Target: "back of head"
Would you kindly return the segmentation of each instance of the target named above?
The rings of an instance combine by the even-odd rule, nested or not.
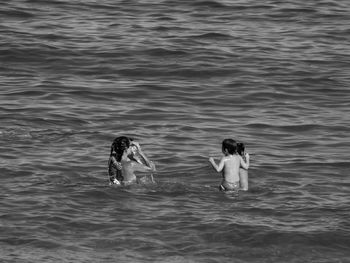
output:
[[[245,147],[244,143],[237,143],[237,153],[242,156],[244,155]]]
[[[229,154],[235,154],[237,150],[237,144],[235,140],[231,139],[225,139],[224,141],[223,139],[222,145],[222,149],[224,150],[226,149]]]
[[[124,136],[120,136],[115,139],[114,140],[111,146],[111,156],[115,151],[117,161],[120,161],[123,154],[124,150],[129,148],[130,144],[130,140],[128,137]]]

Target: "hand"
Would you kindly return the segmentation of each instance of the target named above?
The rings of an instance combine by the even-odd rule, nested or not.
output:
[[[249,153],[245,153],[245,156],[248,161],[250,158],[250,157]]]
[[[113,184],[120,185],[120,182],[116,179],[114,179],[113,182]]]
[[[209,160],[209,162],[213,163],[214,162],[214,158],[212,157],[210,157]]]
[[[137,147],[135,148],[139,151],[141,151],[141,147],[139,143],[134,141],[133,141],[130,146],[132,146]]]

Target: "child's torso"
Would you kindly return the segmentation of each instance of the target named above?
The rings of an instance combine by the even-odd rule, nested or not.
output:
[[[237,155],[228,155],[230,156],[226,156],[225,161],[224,171],[223,175],[225,180],[228,182],[232,183],[240,181],[239,180],[239,175],[240,161],[240,157]]]

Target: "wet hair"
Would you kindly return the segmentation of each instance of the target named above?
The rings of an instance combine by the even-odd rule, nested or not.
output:
[[[224,152],[225,148],[229,154],[235,154],[237,151],[237,144],[235,140],[231,139],[224,139],[222,143],[222,149]]]
[[[124,151],[130,147],[130,141],[133,140],[125,136],[121,136],[116,138],[115,138],[111,146],[111,151],[110,156],[112,156],[114,155],[117,161],[120,162],[121,160],[122,154],[123,156]]]
[[[237,143],[237,153],[242,156],[244,155],[245,147],[244,143]]]

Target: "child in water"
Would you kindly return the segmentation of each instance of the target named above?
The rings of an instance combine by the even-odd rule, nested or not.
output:
[[[247,162],[245,162],[241,156],[237,154],[237,143],[232,139],[225,139],[222,143],[222,151],[224,155],[221,159],[218,165],[216,164],[215,160],[210,156],[209,161],[217,172],[222,172],[222,176],[223,178],[220,187],[219,187],[221,191],[230,191],[239,190],[239,186],[240,180],[239,173],[240,167],[247,169],[249,168],[249,155],[246,156]]]
[[[240,183],[240,188],[241,190],[248,191],[248,169],[245,169],[241,167],[239,171]],[[247,162],[247,159],[249,159],[249,154],[247,153],[245,153],[245,147],[244,143],[237,143],[237,151],[244,161]]]

